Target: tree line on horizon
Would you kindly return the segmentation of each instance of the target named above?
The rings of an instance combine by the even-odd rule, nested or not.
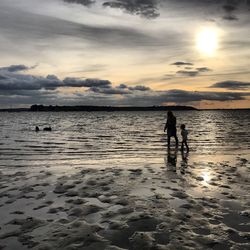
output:
[[[60,106],[54,105],[56,106],[48,105],[50,106],[39,105],[35,104],[30,107],[30,111],[48,111],[52,112],[69,111],[157,111],[178,110],[196,110],[196,109],[190,106],[149,106],[145,107],[135,106],[94,106],[90,105],[78,106]]]

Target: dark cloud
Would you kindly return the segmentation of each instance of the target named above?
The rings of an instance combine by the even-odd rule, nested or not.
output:
[[[224,18],[222,19],[229,21],[237,21],[240,19],[234,15],[227,15],[222,17]]]
[[[159,1],[157,0],[116,0],[112,1],[107,1],[103,3],[103,7],[117,8],[121,9],[127,12],[128,13],[135,15],[139,15],[146,18],[150,19],[155,18],[159,16],[159,14],[157,6]]]
[[[29,75],[25,75],[13,73],[1,73],[0,71],[0,93],[13,93],[11,92],[20,93],[18,92],[23,93],[22,91],[26,91],[39,90],[43,89],[52,90],[57,88],[61,85],[61,81],[55,77],[50,76],[46,77],[40,77]]]
[[[223,8],[227,13],[231,13],[237,9],[238,8],[234,5],[227,4],[223,6]],[[236,4],[238,3],[236,2],[235,2]]]
[[[27,96],[1,96],[1,91],[0,94],[1,97],[0,102],[2,104],[6,104],[10,105],[11,103],[15,104],[30,105],[36,103],[57,105],[115,105],[140,106],[144,106],[161,105],[169,103],[184,104],[193,104],[198,103],[202,101],[222,101],[220,102],[233,101],[244,100],[250,96],[250,92],[245,93],[223,92],[198,92],[179,90],[170,90],[168,91],[155,91],[131,93],[125,93],[121,95],[117,98],[116,94],[95,92],[93,91],[88,91],[84,93],[79,93],[63,95],[50,93],[38,93],[34,96],[32,95],[27,98]]]
[[[222,88],[230,90],[246,90],[250,89],[250,82],[233,81],[222,81],[224,82],[219,82],[214,84],[209,87],[212,88]]]
[[[225,4],[223,7],[224,10],[226,14],[223,17],[224,20],[232,21],[236,21],[239,20],[238,17],[235,16],[234,13],[237,9],[238,2],[236,1],[229,1],[228,0],[229,4]]]
[[[134,87],[130,87],[125,84],[120,84],[120,85],[116,87],[119,89],[127,89],[133,91],[147,91],[151,90],[150,88],[142,85],[138,85]]]
[[[125,89],[129,87],[125,84],[121,84],[116,88]]]
[[[157,105],[161,105],[165,103],[188,104],[203,101],[227,101],[244,100],[250,96],[250,92],[232,92],[188,91],[177,89],[162,91],[156,91],[142,85],[130,86],[124,84],[114,87],[110,81],[98,79],[83,79],[71,77],[66,77],[63,81],[54,75],[48,75],[47,77],[35,76],[27,74],[20,74],[15,72],[10,72],[6,70],[0,70],[0,104],[7,104],[14,103],[14,97],[17,104],[31,104],[36,103],[66,105],[140,105],[144,106]],[[210,87],[217,88],[223,88],[235,90],[244,90],[250,88],[250,83],[228,81],[214,84]],[[59,88],[68,88],[71,87],[75,88],[75,93],[64,93]],[[80,91],[76,88],[86,88],[86,91]]]
[[[199,67],[194,70],[180,70],[175,73],[178,75],[190,77],[195,77],[203,73],[205,73],[211,71],[213,71],[207,67]]]
[[[63,82],[62,87],[85,87],[89,88],[94,87],[106,88],[110,88],[111,86],[111,82],[107,80],[93,79],[82,79],[71,77],[72,78],[67,77],[61,82]]]
[[[248,11],[249,4],[249,0],[186,0],[129,0],[113,0],[111,1],[105,1],[103,4],[104,7],[116,8],[124,11],[133,15],[138,15],[142,17],[150,19],[157,18],[160,14],[160,8],[168,8],[173,6],[179,9],[184,9],[190,12],[190,13],[197,10],[202,13],[213,16],[221,16],[224,20],[231,21],[235,21],[239,20],[240,13]],[[94,0],[63,0],[64,2],[80,4],[84,6],[89,6],[98,1]]]
[[[152,90],[150,88],[145,86],[139,85],[138,85],[134,87],[130,87],[127,89],[134,91],[132,90],[139,91],[147,91]]]
[[[69,3],[73,3],[80,4],[86,6],[91,6],[94,2],[95,4],[95,1],[89,0],[65,0],[63,1]]]
[[[187,0],[133,0],[113,0],[111,1],[106,1],[103,3],[103,7],[118,8],[128,13],[141,16],[145,18],[155,18],[159,16],[159,9],[164,7],[167,8],[170,6],[174,6],[178,9],[179,8],[184,9],[190,11],[194,11],[197,7],[201,11],[208,14],[209,9],[212,13],[221,14],[221,9],[224,15],[222,18],[230,21],[239,19],[235,14],[238,10],[238,13],[247,11],[250,4],[249,0]],[[94,3],[99,1],[93,0],[63,0],[64,2],[80,4],[84,6],[90,6]]]
[[[75,88],[87,88],[89,92],[99,93],[109,95],[122,95],[131,94],[134,92],[138,92],[149,91],[150,88],[143,86],[138,85],[133,87],[130,87],[124,84],[117,87],[112,87],[111,82],[107,80],[95,79],[84,79],[72,77],[67,77],[61,81],[56,75],[48,75],[47,77],[35,76],[27,74],[19,74],[14,72],[28,67],[24,66],[15,68],[16,70],[9,71],[8,69],[14,69],[14,67],[5,67],[0,70],[0,94],[11,95],[29,96],[39,94],[47,90],[49,95],[50,94],[59,88],[66,88],[70,87]]]
[[[171,90],[166,92],[169,102],[173,101],[179,103],[197,102],[204,101],[227,101],[240,100],[244,100],[244,93],[224,92],[205,92],[193,91],[175,90]],[[249,93],[245,95],[250,95],[250,93]]]
[[[203,72],[207,72],[212,71],[210,68],[206,67],[198,67],[200,68],[196,68],[196,70],[203,73]]]
[[[1,67],[0,70],[1,71],[15,72],[28,70],[31,68],[24,65],[10,65],[12,66],[5,67]]]
[[[193,64],[194,63],[179,61],[173,63],[170,65],[181,66],[192,66]]]
[[[133,87],[128,86],[125,84],[120,84],[120,85],[116,87],[104,88],[92,87],[88,90],[97,93],[101,93],[109,95],[123,95],[132,94],[136,92],[141,92],[148,91],[152,90],[150,88],[142,85],[138,85]]]
[[[220,102],[230,101],[245,100],[246,96],[250,96],[250,92],[246,93],[222,92],[200,92],[196,91],[174,90],[169,90],[167,91],[155,91],[143,92],[143,94],[138,94],[126,95],[122,98],[116,101],[116,106],[118,102],[121,105],[130,105],[143,106],[160,105],[169,103],[184,104],[193,104],[197,102],[206,101],[222,101]]]
[[[122,47],[123,48],[129,47],[134,48],[138,46],[154,46],[161,45],[161,41],[156,39],[150,34],[146,34],[139,30],[133,29],[133,27],[123,27],[118,24],[115,26],[103,26],[92,24],[85,24],[55,17],[23,12],[9,7],[0,7],[0,26],[1,36],[6,37],[10,37],[12,41],[18,41],[19,46],[34,46],[34,44],[39,44],[44,40],[46,45],[55,39],[61,39],[62,42],[66,38],[82,39],[82,42],[91,42],[91,46],[110,48]],[[178,34],[172,34],[175,40]],[[4,52],[8,48],[7,44]]]
[[[238,21],[240,18],[241,13],[247,13],[250,9],[249,10],[250,2],[249,0],[226,0],[226,5],[225,3],[222,7],[225,13],[225,16],[223,16],[223,19],[229,21]]]
[[[194,77],[198,75],[199,75],[200,72],[197,70],[189,71],[191,70],[179,70],[181,71],[177,71],[176,74],[179,75],[190,77]]]
[[[0,93],[16,93],[14,94],[20,93],[21,95],[27,91],[34,91],[34,90],[38,91],[43,90],[55,90],[61,87],[82,87],[89,88],[93,87],[106,88],[111,88],[111,82],[107,80],[93,79],[82,79],[78,78],[68,77],[61,81],[57,76],[53,75],[48,75],[47,77],[35,76],[27,74],[20,74],[13,72],[0,71]],[[10,67],[5,67],[8,68]]]
[[[99,93],[109,95],[126,95],[132,93],[126,89],[116,88],[104,88],[92,87],[88,90],[96,93]]]
[[[216,20],[217,18],[218,17],[223,19],[227,21],[235,21],[240,20],[242,12],[243,13],[247,13],[249,10],[249,0],[177,0],[179,1],[173,0],[167,0],[161,2],[165,3],[165,8],[169,5],[173,6],[176,10],[181,9],[179,10],[184,9],[191,15],[195,15],[199,14],[203,16],[208,20]]]

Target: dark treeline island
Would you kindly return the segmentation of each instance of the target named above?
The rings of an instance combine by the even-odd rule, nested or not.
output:
[[[182,110],[198,110],[193,107],[189,106],[150,106],[146,107],[124,106],[119,107],[111,106],[59,106],[55,106],[33,105],[29,108],[20,108],[0,109],[1,112],[54,112],[62,112],[83,111],[91,112],[96,111],[106,111],[110,112],[115,111],[164,111],[171,110],[175,111]]]

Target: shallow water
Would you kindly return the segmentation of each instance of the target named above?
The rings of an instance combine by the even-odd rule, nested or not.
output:
[[[0,113],[0,167],[15,167],[30,166],[34,167],[45,166],[59,166],[72,167],[85,164],[90,165],[106,164],[111,166],[151,162],[163,162],[166,155],[166,136],[163,131],[166,117],[166,112],[86,112],[34,113],[25,112],[21,113]],[[197,157],[213,158],[240,155],[247,158],[250,154],[250,110],[236,110],[234,111],[181,111],[175,112],[178,124],[185,123],[189,132],[190,155]],[[52,126],[53,132],[41,131],[37,133],[34,130],[35,126],[43,127]],[[180,130],[177,131],[180,139]]]

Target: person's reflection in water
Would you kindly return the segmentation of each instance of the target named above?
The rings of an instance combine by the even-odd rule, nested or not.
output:
[[[167,157],[167,161],[166,163],[167,169],[172,171],[175,172],[176,172],[177,159],[177,155],[178,149],[173,150],[169,149],[168,150]]]
[[[185,174],[186,170],[186,169],[188,166],[188,159],[189,153],[187,152],[181,151],[182,155],[182,160],[180,164],[180,172],[181,174]]]

